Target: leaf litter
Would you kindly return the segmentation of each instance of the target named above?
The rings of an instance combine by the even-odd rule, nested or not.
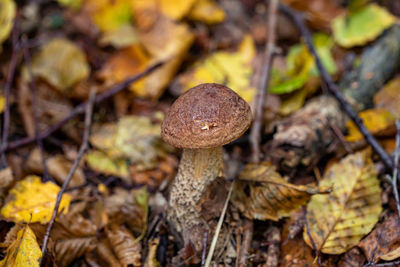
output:
[[[1,266],[38,266],[41,259],[55,266],[170,266],[201,261],[193,244],[184,244],[168,222],[168,194],[178,168],[180,152],[161,140],[161,122],[174,99],[199,83],[221,83],[231,88],[254,108],[263,67],[263,47],[268,39],[267,4],[261,1],[167,0],[156,1],[126,0],[65,0],[16,4],[13,0],[0,0],[1,88],[11,87],[11,92],[0,91],[0,109],[5,119],[10,114],[10,125],[4,124],[9,143],[17,142],[17,149],[11,149],[1,155],[0,183],[1,223]],[[243,261],[244,254],[249,267],[265,264],[271,266],[343,266],[395,261],[400,257],[393,196],[381,191],[387,186],[377,179],[382,175],[379,159],[365,147],[367,143],[354,123],[345,121],[344,112],[319,94],[326,88],[319,69],[303,38],[299,38],[296,26],[279,12],[275,52],[264,110],[262,150],[266,157],[262,162],[249,162],[248,134],[224,148],[225,168],[220,173],[220,182],[211,184],[197,207],[205,223],[199,228],[207,233],[202,241],[206,254],[220,210],[226,199],[226,187],[235,179],[232,196],[221,230],[212,264],[228,266]],[[279,1],[304,13],[313,35],[313,41],[324,68],[338,81],[360,65],[375,63],[360,60],[359,55],[386,36],[389,28],[395,28],[398,13],[392,4],[353,0],[342,6],[337,1],[319,0],[307,1],[283,0]],[[101,93],[107,93],[110,87],[144,71],[160,60],[165,64],[136,82],[123,85],[129,88],[96,105],[90,137],[90,148],[79,165],[63,195],[45,253],[42,247],[58,193],[76,158],[84,125],[79,117],[73,120],[67,118],[89,97],[89,91],[95,88]],[[367,109],[358,111],[367,128],[391,154],[395,149],[395,121],[399,118],[398,97],[398,77],[391,75],[370,99],[352,99],[351,103],[361,102]],[[32,56],[31,67],[22,57],[11,63],[13,33],[17,37],[16,52],[21,56],[25,45]],[[37,138],[36,128],[42,133],[66,117],[68,122],[60,124],[54,133]],[[364,77],[353,78],[350,88],[356,88],[360,79],[373,80],[378,73],[369,73]],[[21,148],[18,142],[24,135],[34,144]],[[7,72],[12,64],[18,65],[12,76]],[[33,81],[28,77],[29,70],[34,74]],[[247,229],[248,222],[252,222],[253,228]]]

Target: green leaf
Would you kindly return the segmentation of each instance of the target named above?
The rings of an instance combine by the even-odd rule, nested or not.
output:
[[[363,45],[375,39],[386,29],[395,23],[396,18],[383,8],[375,4],[371,4],[364,7],[360,8],[348,15],[342,15],[335,18],[332,25],[334,38],[337,43],[342,46],[348,48]]]

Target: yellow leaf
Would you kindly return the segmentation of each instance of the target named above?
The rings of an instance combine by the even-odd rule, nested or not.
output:
[[[355,46],[363,45],[370,41],[371,41],[378,37],[382,32],[396,22],[396,18],[383,8],[375,4],[371,4],[360,8],[348,15],[340,15],[334,19],[332,25],[334,38],[337,43],[342,46],[348,48]]]
[[[39,53],[35,55],[32,61],[32,70],[35,75],[43,79],[56,88],[65,93],[68,93],[67,89],[89,76],[90,69],[84,53],[72,42],[66,39],[56,38],[44,45]],[[28,77],[26,73],[24,77]]]
[[[174,76],[177,70],[193,41],[194,37],[186,24],[181,23],[177,23],[165,17],[159,17],[151,27],[142,31],[138,31],[138,36],[140,44],[133,45],[111,57],[101,72],[102,77],[111,84],[121,81],[140,72],[145,69],[150,65],[165,59],[167,63],[157,70],[138,82],[131,85],[130,88],[136,95],[141,97],[155,99],[159,98]]]
[[[376,108],[382,108],[387,110],[392,114],[398,119],[400,119],[400,79],[399,77],[397,77],[392,80],[385,85],[374,97],[374,103]]]
[[[327,193],[327,188],[321,189],[312,185],[296,185],[286,182],[275,170],[274,166],[267,162],[263,162],[258,164],[247,164],[239,175],[239,180],[236,184],[233,192],[232,199],[233,204],[239,208],[243,215],[251,219],[255,219],[264,220],[268,219],[276,221],[285,216],[289,216],[290,212],[305,204],[313,194],[323,193]]]
[[[307,207],[307,213],[306,218],[308,222],[310,233],[317,250],[329,254],[340,254],[345,252],[357,244],[365,235],[369,233],[377,222],[382,209],[381,196],[381,191],[375,168],[368,151],[363,151],[348,156],[330,167],[326,172],[319,186],[333,186],[332,192],[328,195],[316,195],[312,197]],[[312,247],[311,241],[307,233],[306,229],[304,229],[303,237],[307,244]]]
[[[129,173],[127,164],[124,159],[115,159],[111,158],[106,154],[100,151],[93,150],[87,153],[86,157],[86,161],[90,168],[98,172],[103,173],[107,175],[113,175],[121,177],[128,177]]]
[[[40,178],[31,174],[23,180],[17,183],[10,191],[6,199],[6,203],[1,210],[1,215],[8,219],[10,219],[15,222],[35,222],[46,223],[50,221],[55,204],[57,195],[60,189],[58,186],[50,182],[42,183]],[[66,213],[68,210],[69,204],[71,200],[71,196],[64,193],[59,208],[59,212]]]
[[[5,97],[2,95],[0,95],[0,113],[4,113],[3,112],[5,108]]]
[[[79,10],[80,6],[81,8],[82,2],[84,0],[55,0],[61,5],[67,7],[69,7],[75,10]]]
[[[166,156],[168,152],[172,151],[171,147],[161,140],[161,127],[159,123],[153,124],[149,117],[137,116],[126,116],[121,118],[115,128],[108,124],[94,131],[90,139],[92,145],[104,151],[107,155],[101,155],[100,151],[93,154],[89,154],[88,161],[91,166],[100,171],[109,173],[114,172],[121,174],[127,172],[125,163],[123,164],[123,160],[131,164],[135,164],[139,170],[146,170],[156,167],[158,163],[158,157],[162,158]]]
[[[179,20],[188,14],[197,0],[132,0],[132,5],[134,9],[134,14],[136,15],[142,13],[150,13],[161,12],[165,16],[171,19],[175,20]]]
[[[395,119],[391,113],[384,109],[371,109],[362,111],[358,114],[363,121],[365,125],[370,132],[375,135],[381,135],[387,132],[392,132],[391,128],[394,130]],[[346,137],[346,141],[350,142],[354,142],[364,139],[363,135],[361,134],[356,126],[353,121],[350,120],[347,122],[348,134]]]
[[[3,267],[11,266],[16,267],[39,267],[39,260],[42,256],[41,250],[37,242],[36,237],[34,233],[27,224],[25,227],[17,232],[16,238],[7,249],[6,257],[0,262],[0,266]]]
[[[124,24],[117,29],[113,31],[109,31],[104,33],[99,42],[101,46],[111,45],[118,49],[122,48],[127,47],[134,44],[138,41],[137,34],[133,26],[129,24]]]
[[[194,66],[193,69],[179,77],[178,80],[179,86],[182,87],[182,91],[185,91],[201,83],[218,83],[226,85],[240,95],[245,100],[250,103],[252,102],[257,91],[250,83],[250,80],[253,73],[253,69],[251,66],[251,62],[254,58],[256,53],[254,42],[250,35],[244,36],[244,38],[237,52],[217,52],[208,57],[201,63]]]
[[[16,12],[16,6],[13,0],[0,0],[0,45],[7,39],[12,29]],[[0,50],[1,52],[1,47]]]
[[[216,3],[212,0],[198,0],[193,7],[188,16],[190,19],[200,21],[209,24],[213,24],[220,23],[225,20],[226,16],[226,15],[223,9]]]

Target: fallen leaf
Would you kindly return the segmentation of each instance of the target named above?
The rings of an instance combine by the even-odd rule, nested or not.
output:
[[[382,207],[380,195],[381,191],[375,168],[368,150],[347,156],[338,163],[331,165],[320,182],[320,186],[332,186],[334,190],[328,195],[317,195],[313,196],[308,204],[306,218],[309,225],[310,233],[317,250],[329,254],[340,254],[345,252],[357,244],[364,236],[370,232],[378,220]],[[309,246],[312,247],[311,241],[305,228],[303,235],[304,239]]]
[[[301,88],[306,84],[310,77],[314,77],[319,75],[314,59],[305,44],[299,44],[291,47],[288,53],[286,60],[287,69],[283,74],[280,70],[272,69],[271,79],[270,84],[268,89],[269,93],[278,94],[285,94]],[[334,60],[331,54],[331,49],[333,45],[332,39],[327,35],[321,33],[313,35],[313,38],[316,50],[323,64],[329,73],[334,74],[337,70],[337,68]]]
[[[18,267],[39,267],[39,260],[42,256],[41,250],[37,242],[36,237],[34,233],[28,225],[27,225],[20,229],[17,233],[15,240],[8,246],[6,254],[4,258],[0,263],[0,266],[5,267],[9,266]]]
[[[286,182],[275,170],[274,166],[267,162],[256,164],[247,164],[239,175],[239,180],[236,184],[232,196],[232,202],[242,213],[245,217],[252,219],[264,220],[268,219],[276,221],[283,217],[288,216],[290,212],[305,204],[313,194],[326,193],[328,188],[323,189],[310,185],[296,185]]]
[[[399,225],[399,219],[397,214],[391,213],[385,220],[385,221],[377,225],[373,231],[365,238],[360,242],[359,246],[364,252],[369,262],[374,263],[378,262],[380,259],[388,261],[393,260],[400,257],[400,246],[399,242],[400,238]]]
[[[146,77],[135,83],[131,84],[130,88],[136,96],[155,100],[159,98],[174,76],[184,58],[194,39],[193,35],[186,24],[182,23],[177,23],[167,18],[159,16],[152,25],[145,30],[139,30],[137,32],[140,43],[131,46],[117,53],[108,60],[99,74],[99,76],[109,84],[113,84],[139,73],[156,62],[163,61],[167,61],[163,66]]]
[[[295,9],[296,9],[305,13],[305,18],[313,28],[323,30],[329,30],[331,22],[333,19],[344,11],[339,5],[338,2],[327,0],[310,0],[306,1],[298,0],[283,0],[284,3],[290,6]]]
[[[116,224],[110,224],[105,230],[107,236],[113,250],[123,267],[124,266],[141,266],[141,243],[136,240],[133,236],[124,226],[120,226]]]
[[[223,51],[217,52],[209,56],[202,62],[195,65],[187,72],[179,76],[176,82],[179,92],[182,93],[199,84],[204,83],[218,83],[223,84],[230,88],[240,95],[245,100],[249,103],[252,102],[256,94],[256,88],[251,85],[250,80],[253,73],[253,69],[251,63],[256,55],[256,50],[254,42],[250,35],[246,35],[242,41],[237,51],[235,52],[227,52]]]
[[[82,5],[83,0],[56,0],[61,6],[68,7],[72,8],[74,10],[79,10],[79,9]]]
[[[376,108],[380,108],[385,109],[391,113],[395,118],[400,119],[400,107],[398,103],[400,103],[400,78],[398,77],[392,80],[385,85],[379,92],[374,95],[374,103]]]
[[[375,4],[370,4],[360,8],[348,15],[341,15],[335,18],[332,23],[333,35],[336,42],[340,45],[347,48],[363,45],[375,39],[386,29],[396,22],[396,18],[383,8]]]
[[[157,251],[159,244],[159,239],[158,237],[154,239],[149,243],[149,248],[147,257],[146,262],[146,266],[151,267],[160,267],[161,265],[157,258]]]
[[[114,193],[114,194],[106,198],[104,204],[105,210],[109,218],[110,223],[114,223],[118,225],[122,224],[126,224],[134,233],[139,235],[138,240],[142,237],[145,232],[147,228],[148,205],[148,201],[149,195],[146,187],[141,187],[143,188],[128,191],[128,190],[121,189],[117,188]]]
[[[55,179],[59,184],[63,184],[71,168],[73,163],[67,159],[64,155],[58,154],[50,157],[46,157],[46,166],[49,173],[51,177]],[[39,148],[35,148],[31,153],[26,163],[28,169],[36,173],[43,174],[43,170],[42,157]],[[68,186],[69,188],[74,187],[80,186],[84,184],[86,180],[82,169],[78,167],[75,172]]]
[[[0,45],[8,38],[13,27],[15,15],[16,15],[16,5],[14,1],[12,0],[0,0]],[[1,51],[1,46],[0,48],[0,53]]]
[[[97,172],[99,172],[108,175],[114,175],[122,178],[127,181],[130,181],[126,178],[129,176],[129,172],[126,160],[119,158],[113,159],[103,152],[96,150],[91,150],[86,154],[85,159],[90,168]]]
[[[126,24],[121,26],[116,30],[103,33],[103,34],[99,42],[101,46],[111,45],[118,49],[124,48],[134,44],[138,42],[138,39],[136,31],[133,26],[129,24]]]
[[[0,170],[0,189],[2,189],[6,188],[11,185],[14,181],[14,176],[13,178],[12,169],[9,167],[7,167]]]
[[[173,151],[173,148],[161,140],[161,128],[160,123],[152,123],[150,118],[141,116],[125,116],[120,119],[116,126],[107,124],[94,131],[90,139],[91,144],[97,148],[105,152],[112,160],[108,161],[97,152],[97,159],[110,164],[110,169],[116,169],[125,173],[125,168],[120,161],[114,162],[113,160],[124,159],[130,164],[135,164],[138,171],[148,170],[157,166],[158,162],[158,158],[165,158],[169,152]],[[92,153],[90,157],[94,157]],[[98,168],[102,168],[106,165],[102,167],[98,166]]]
[[[46,223],[50,221],[55,204],[57,195],[60,189],[58,186],[50,182],[42,183],[40,177],[32,175],[30,175],[23,180],[18,182],[10,191],[7,197],[4,205],[1,210],[1,215],[15,222],[35,223],[34,222]],[[64,193],[59,206],[59,213],[64,213],[68,212],[69,204],[71,200],[71,196],[65,193]]]
[[[220,23],[225,20],[226,16],[225,11],[216,3],[212,0],[197,0],[188,15],[189,18],[193,20],[200,21],[209,24],[215,24]]]
[[[68,89],[80,81],[87,78],[90,73],[90,68],[86,60],[86,57],[79,47],[69,40],[61,38],[55,38],[43,46],[38,54],[35,55],[32,60],[32,71],[34,75],[41,78],[62,92],[68,95]],[[23,77],[29,77],[26,72]],[[28,81],[28,78],[24,79]]]
[[[364,124],[369,131],[373,134],[377,136],[391,135],[395,130],[395,119],[391,113],[384,109],[370,109],[362,111],[357,115],[363,120]],[[345,137],[347,142],[355,142],[363,139],[365,137],[361,133],[356,126],[353,121],[349,120],[346,124],[348,131],[348,135]]]
[[[340,260],[337,266],[340,267],[349,267],[364,266],[365,258],[364,254],[361,251],[358,247],[354,247],[343,255]]]

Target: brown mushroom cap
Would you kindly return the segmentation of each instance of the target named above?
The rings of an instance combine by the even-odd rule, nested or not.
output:
[[[222,85],[211,83],[205,83],[192,88],[179,97],[172,105],[162,124],[161,134],[164,141],[176,147],[183,148],[208,148],[222,146],[238,138],[247,130],[251,123],[252,119],[252,115],[250,107],[239,95],[230,89]]]

